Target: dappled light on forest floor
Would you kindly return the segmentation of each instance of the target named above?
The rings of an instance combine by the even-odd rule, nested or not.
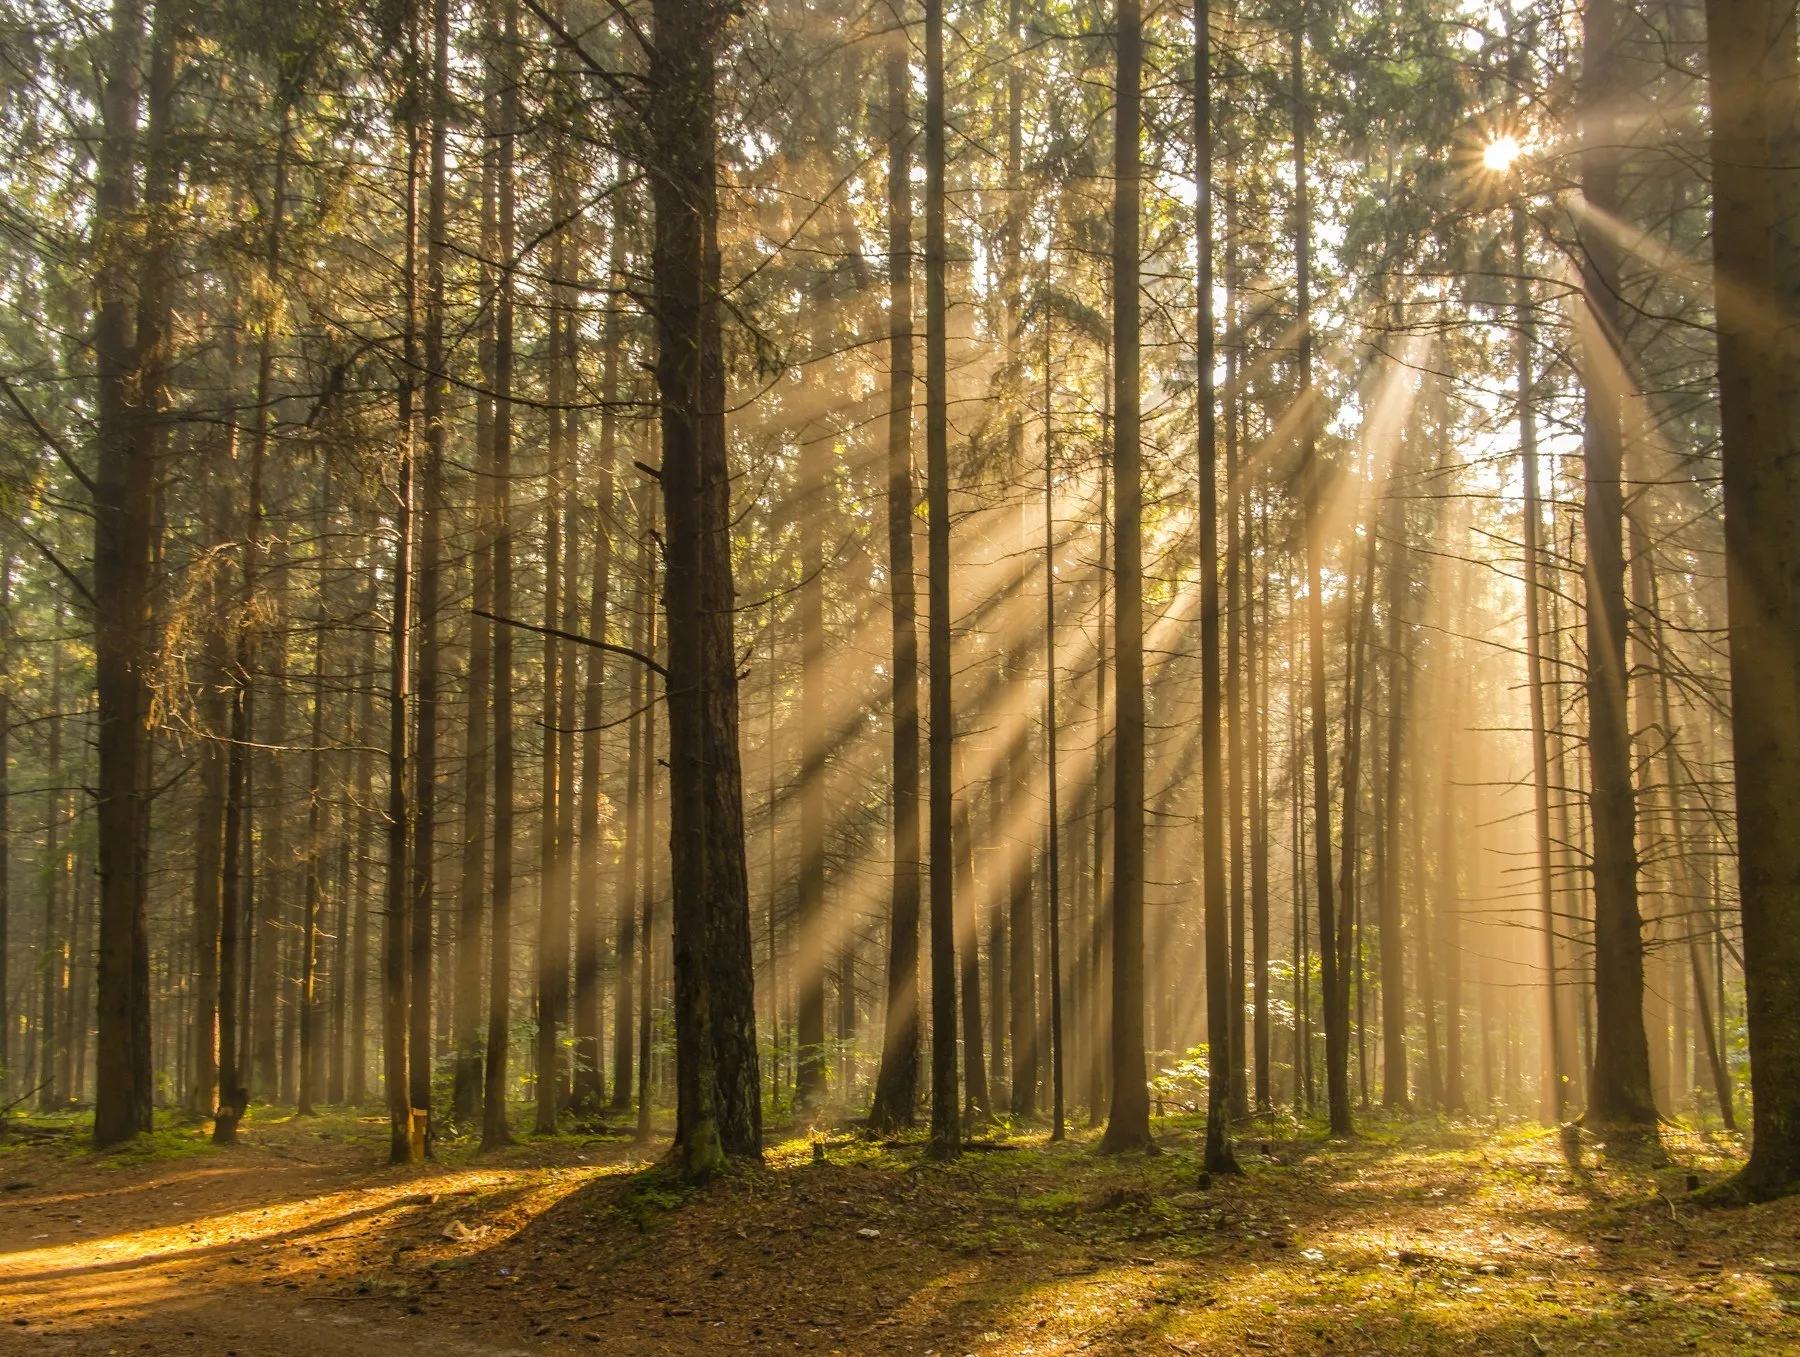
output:
[[[1556,1133],[1533,1126],[1370,1121],[1367,1136],[1333,1143],[1286,1122],[1242,1128],[1243,1178],[1202,1178],[1194,1123],[1174,1117],[1159,1124],[1160,1157],[1100,1157],[1086,1140],[1052,1147],[1041,1130],[995,1128],[955,1167],[928,1164],[917,1141],[822,1134],[772,1138],[766,1165],[698,1192],[681,1187],[626,1139],[605,1135],[536,1139],[489,1160],[446,1141],[438,1163],[414,1170],[379,1167],[385,1126],[342,1118],[250,1124],[242,1147],[194,1153],[170,1131],[158,1153],[105,1157],[50,1143],[0,1157],[9,1228],[0,1252],[0,1350],[27,1352],[350,1353],[397,1341],[418,1352],[777,1351],[1019,1354],[1177,1352],[1728,1352],[1788,1350],[1800,1340],[1800,1214],[1790,1202],[1734,1213],[1704,1212],[1688,1201],[1688,1178],[1710,1183],[1734,1163],[1722,1146],[1671,1128],[1666,1167],[1613,1162],[1594,1144],[1570,1167]]]

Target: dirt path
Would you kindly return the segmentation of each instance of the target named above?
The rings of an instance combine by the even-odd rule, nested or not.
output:
[[[1740,1213],[1699,1212],[1685,1200],[1689,1171],[1708,1179],[1730,1161],[1697,1140],[1671,1141],[1672,1167],[1564,1162],[1555,1136],[1532,1129],[1381,1127],[1349,1145],[1256,1133],[1242,1143],[1247,1175],[1202,1185],[1190,1130],[1173,1122],[1157,1159],[1114,1160],[1026,1135],[943,1168],[922,1163],[916,1146],[836,1140],[819,1163],[805,1140],[772,1147],[768,1168],[691,1195],[653,1171],[635,1146],[607,1137],[536,1142],[487,1160],[447,1145],[439,1164],[416,1170],[381,1168],[384,1124],[341,1118],[253,1125],[244,1145],[221,1152],[177,1133],[160,1133],[154,1155],[98,1156],[57,1144],[0,1152],[0,1352],[346,1354],[392,1349],[450,1354],[772,1352],[999,1354],[1186,1352],[1735,1352],[1800,1350],[1800,1209],[1788,1202]]]

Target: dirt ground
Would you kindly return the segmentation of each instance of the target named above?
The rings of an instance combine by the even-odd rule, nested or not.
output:
[[[1667,1166],[1615,1160],[1590,1139],[1572,1167],[1559,1136],[1535,1127],[1372,1121],[1355,1141],[1331,1143],[1292,1125],[1244,1129],[1242,1177],[1202,1180],[1194,1124],[1164,1121],[1158,1157],[1101,1158],[1085,1130],[1064,1146],[1002,1129],[952,1167],[924,1162],[918,1142],[796,1138],[772,1144],[766,1168],[690,1193],[653,1166],[656,1153],[606,1133],[531,1141],[492,1157],[451,1141],[428,1167],[387,1168],[383,1120],[336,1116],[302,1121],[251,1118],[241,1145],[217,1151],[195,1129],[160,1130],[147,1147],[103,1155],[81,1148],[72,1127],[0,1139],[0,1352],[231,1354],[805,1352],[959,1354],[1336,1352],[1468,1353],[1800,1351],[1800,1201],[1729,1212],[1698,1209],[1687,1190],[1728,1170],[1737,1146],[1670,1130]]]

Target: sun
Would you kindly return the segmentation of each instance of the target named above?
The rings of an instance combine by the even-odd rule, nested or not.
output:
[[[1523,151],[1518,139],[1510,135],[1505,135],[1490,142],[1483,149],[1482,162],[1485,169],[1498,173],[1502,173],[1510,169]]]

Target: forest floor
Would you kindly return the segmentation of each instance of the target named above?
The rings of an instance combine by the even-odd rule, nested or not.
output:
[[[238,1147],[213,1149],[195,1128],[162,1129],[141,1147],[101,1155],[82,1147],[75,1122],[41,1123],[0,1133],[0,1352],[273,1354],[818,1352],[975,1354],[1756,1352],[1800,1350],[1800,1199],[1743,1210],[1704,1210],[1689,1199],[1690,1175],[1707,1184],[1736,1164],[1736,1142],[1669,1127],[1666,1166],[1610,1155],[1590,1137],[1572,1165],[1558,1133],[1527,1125],[1367,1118],[1357,1139],[1335,1142],[1294,1123],[1242,1128],[1243,1176],[1202,1181],[1194,1120],[1159,1121],[1159,1156],[1100,1157],[1088,1130],[1052,1146],[1042,1129],[995,1129],[953,1166],[925,1162],[918,1140],[773,1138],[766,1165],[699,1191],[684,1190],[623,1134],[563,1135],[480,1157],[469,1143],[445,1142],[430,1166],[387,1168],[385,1120],[340,1114],[303,1120],[253,1113]]]

